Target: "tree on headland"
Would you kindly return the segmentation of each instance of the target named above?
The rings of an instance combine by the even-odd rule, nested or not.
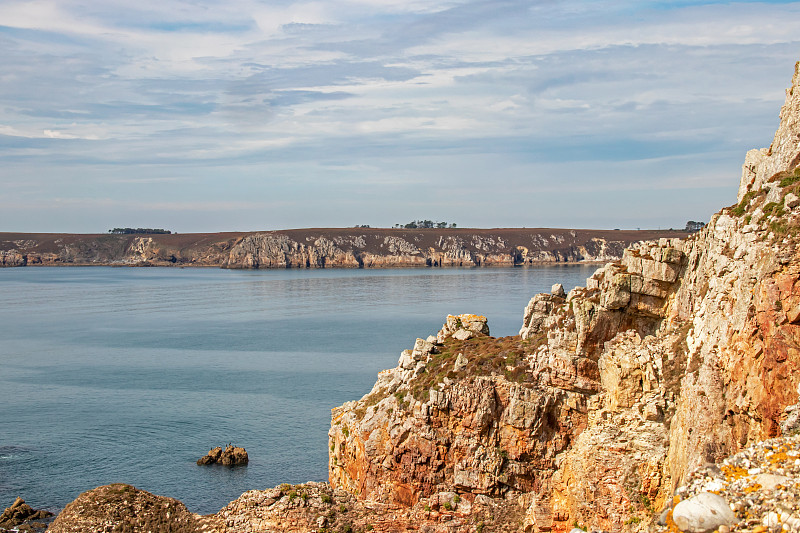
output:
[[[115,234],[171,234],[172,232],[168,230],[157,228],[115,228],[108,230],[108,233]]]
[[[685,231],[690,232],[695,232],[699,231],[704,228],[706,222],[694,221],[691,220],[686,223]]]
[[[435,228],[440,229],[451,228],[455,228],[458,226],[454,223],[442,222],[435,222],[427,219],[425,220],[418,220],[414,221],[404,224],[395,224],[393,228],[418,229],[426,229]]]

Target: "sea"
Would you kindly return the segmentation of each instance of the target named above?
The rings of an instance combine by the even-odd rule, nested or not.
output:
[[[271,488],[279,484],[327,480],[330,409],[368,394],[380,370],[396,366],[401,350],[413,347],[415,339],[437,333],[449,314],[473,313],[486,315],[493,336],[517,335],[525,306],[532,296],[562,282],[566,290],[583,285],[598,265],[554,265],[516,268],[478,268],[267,270],[229,270],[202,268],[29,267],[0,269],[0,511],[20,496],[34,507],[58,511],[82,492],[104,484],[124,482],[153,493],[178,498],[193,512],[213,514],[247,490]],[[211,448],[232,443],[246,448],[251,462],[245,467],[197,466],[195,462]]]

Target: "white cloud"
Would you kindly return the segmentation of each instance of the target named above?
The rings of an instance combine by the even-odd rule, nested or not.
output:
[[[712,205],[714,188],[723,188],[729,172],[734,187],[744,149],[769,144],[800,42],[800,3],[722,4],[653,7],[642,2],[531,2],[355,0],[327,1],[156,1],[9,0],[0,4],[4,53],[0,61],[0,134],[7,145],[0,155],[0,182],[36,180],[37,189],[25,192],[43,206],[58,196],[64,209],[79,206],[47,181],[58,174],[65,188],[85,189],[85,199],[99,186],[108,201],[132,210],[128,187],[136,183],[157,189],[164,201],[150,204],[149,212],[173,209],[190,217],[194,208],[261,194],[277,196],[269,206],[277,218],[301,211],[331,212],[329,203],[361,197],[368,183],[397,206],[376,211],[401,211],[415,201],[412,193],[458,173],[466,203],[484,196],[487,178],[499,192],[511,197],[521,211],[526,209],[524,194],[557,196],[558,190],[581,191],[586,166],[597,181],[598,205],[627,190],[694,190]],[[267,208],[259,198],[242,210]],[[504,209],[502,215],[510,226],[513,209]],[[282,183],[304,183],[303,191]],[[193,202],[181,197],[191,190]]]

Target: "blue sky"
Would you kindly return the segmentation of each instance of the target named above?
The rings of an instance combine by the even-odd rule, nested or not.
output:
[[[1,0],[0,17],[0,231],[55,232],[103,232],[115,226],[162,227],[181,232],[235,231],[305,227],[387,226],[423,218],[453,222],[463,227],[682,228],[687,220],[704,220],[734,199],[746,150],[769,145],[778,123],[778,113],[800,51],[800,2],[702,2],[458,0],[231,1]]]

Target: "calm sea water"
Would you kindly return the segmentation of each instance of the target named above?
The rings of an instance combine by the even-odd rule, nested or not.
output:
[[[179,498],[194,512],[213,513],[246,490],[327,478],[327,436],[331,408],[364,395],[371,389],[378,371],[395,366],[401,351],[440,328],[447,314],[472,313],[486,314],[493,336],[516,335],[529,297],[561,281],[567,290],[583,282],[597,267],[588,265],[498,269],[302,270],[243,271],[210,269],[70,267],[0,269],[0,510],[20,496],[34,506],[58,510],[83,491],[111,482],[126,482],[151,492]],[[211,447],[232,442],[247,449],[251,460],[247,468],[199,467],[194,462]]]

